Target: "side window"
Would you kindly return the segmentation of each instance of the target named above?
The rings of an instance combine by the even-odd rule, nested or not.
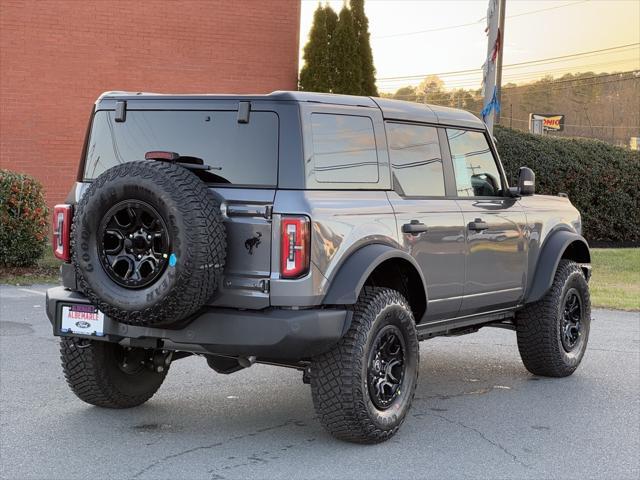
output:
[[[445,188],[443,166],[438,138],[437,128],[433,127],[390,122],[386,124],[389,148],[389,152],[393,175],[394,186],[402,195],[413,196],[445,196]]]
[[[502,183],[499,171],[486,137],[482,132],[451,129],[447,129],[447,133],[454,169],[458,196],[469,197],[498,196],[502,194]]]
[[[313,170],[316,181],[320,183],[374,183],[378,181],[378,162],[373,124],[370,117],[347,115],[312,113],[313,158],[314,163]]]

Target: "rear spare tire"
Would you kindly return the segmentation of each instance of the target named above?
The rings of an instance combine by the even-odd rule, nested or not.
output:
[[[107,315],[123,323],[148,326],[165,326],[179,322],[195,312],[211,297],[218,287],[226,253],[226,233],[216,199],[199,178],[183,167],[164,162],[140,161],[121,164],[106,171],[91,184],[77,206],[74,217],[72,233],[72,260],[75,266],[79,286],[93,304]]]

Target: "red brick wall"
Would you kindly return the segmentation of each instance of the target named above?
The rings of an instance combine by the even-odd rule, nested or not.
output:
[[[297,81],[300,0],[189,0],[181,1],[159,0],[130,1],[104,0],[0,0],[0,166],[34,175],[44,183],[49,206],[64,199],[75,177],[89,115],[93,102],[100,93],[109,90],[122,90],[176,93],[264,93],[276,90],[296,89]]]

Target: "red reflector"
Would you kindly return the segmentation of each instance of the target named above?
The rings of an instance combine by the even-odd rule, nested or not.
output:
[[[159,160],[176,161],[181,156],[177,153],[168,151],[149,151],[145,153],[145,160]]]
[[[66,262],[70,262],[70,236],[72,216],[72,205],[60,204],[54,207],[53,220],[53,252],[56,257]]]
[[[309,250],[310,242],[309,219],[304,216],[283,216],[281,222],[281,267],[280,272],[282,278],[298,278],[306,274],[309,269]]]

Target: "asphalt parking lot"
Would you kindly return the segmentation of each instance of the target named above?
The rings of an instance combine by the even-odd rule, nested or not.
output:
[[[136,479],[363,478],[594,478],[637,479],[640,473],[640,314],[595,310],[589,347],[583,364],[573,376],[563,380],[530,376],[520,361],[513,332],[490,328],[473,335],[437,339],[422,343],[419,384],[412,410],[399,434],[383,445],[361,446],[338,442],[325,433],[315,419],[309,389],[296,371],[260,365],[227,377],[210,370],[203,359],[192,357],[174,363],[165,384],[150,402],[132,410],[104,410],[81,403],[67,388],[59,365],[58,346],[44,312],[44,286],[24,287],[0,286],[0,474],[2,478],[132,478]]]

